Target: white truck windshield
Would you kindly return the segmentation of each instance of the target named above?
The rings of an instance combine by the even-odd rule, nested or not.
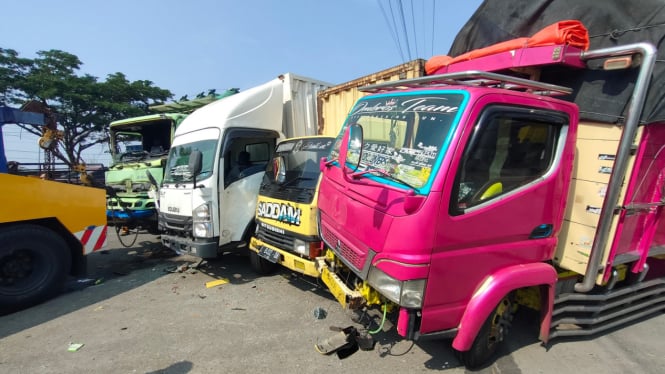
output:
[[[201,173],[197,176],[197,180],[202,180],[212,175],[218,139],[208,139],[180,145],[174,146],[170,150],[164,176],[163,183],[180,183],[192,181],[192,176],[188,169],[189,157],[193,150],[199,150],[202,154],[202,166]]]

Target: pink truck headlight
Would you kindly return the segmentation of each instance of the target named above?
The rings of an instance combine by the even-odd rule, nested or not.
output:
[[[374,289],[385,297],[402,307],[418,309],[422,306],[424,292],[426,281],[425,279],[421,279],[402,281],[395,279],[379,269],[375,267],[371,267],[368,276],[367,281]]]

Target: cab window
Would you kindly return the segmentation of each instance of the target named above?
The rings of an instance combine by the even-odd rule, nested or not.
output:
[[[456,181],[451,202],[451,215],[461,214],[467,209],[487,202],[507,194],[540,178],[551,168],[557,148],[562,127],[568,123],[568,119],[560,113],[522,108],[501,106],[488,107],[477,123],[467,145],[456,174]]]

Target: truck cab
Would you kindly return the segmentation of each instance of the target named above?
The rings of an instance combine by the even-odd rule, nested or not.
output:
[[[106,173],[106,185],[114,191],[114,196],[108,199],[107,214],[109,222],[114,222],[118,225],[141,226],[156,232],[157,226],[157,213],[154,198],[149,195],[156,193],[147,175],[148,171],[158,183],[162,181],[164,166],[175,130],[186,116],[185,114],[170,113],[172,114],[156,114],[132,118],[111,122],[109,129],[109,140],[112,159],[112,164]]]
[[[165,174],[160,191],[159,222],[162,244],[178,252],[186,252],[202,258],[216,258],[220,246],[232,246],[245,248],[255,230],[254,216],[259,188],[267,165],[272,158],[278,139],[308,134],[316,130],[316,95],[318,91],[328,87],[327,83],[292,74],[287,72],[268,82],[198,109],[188,116],[178,128],[167,160]]]
[[[360,99],[350,112],[339,148],[333,149],[330,160],[323,164],[324,174],[320,190],[321,234],[327,246],[344,266],[388,299],[412,313],[424,308],[419,324],[420,332],[447,329],[447,324],[460,319],[469,296],[488,274],[498,269],[547,260],[556,248],[552,236],[561,224],[565,207],[557,196],[566,196],[575,149],[574,142],[578,119],[576,105],[558,99],[519,92],[530,88],[526,83],[514,91],[484,86],[465,86],[462,81],[503,82],[511,78],[476,72],[459,74],[457,85],[454,76],[444,77],[450,85],[382,92]],[[343,305],[354,306],[363,295],[350,296],[343,292],[333,291]],[[331,285],[329,271],[336,268],[334,261],[322,266],[324,282]],[[504,220],[518,210],[520,219]],[[452,282],[458,285],[453,289],[441,289]],[[554,88],[555,92],[564,93],[565,88]],[[462,275],[466,282],[457,282]],[[537,200],[548,204],[533,204]]]
[[[275,270],[277,264],[299,273],[318,278],[320,274],[315,267],[315,258],[322,256],[322,244],[318,230],[318,211],[317,207],[318,187],[320,177],[319,160],[323,157],[327,157],[333,144],[335,138],[323,136],[309,136],[286,139],[278,144],[274,158],[268,165],[259,192],[256,213],[256,229],[249,246],[251,263],[254,270],[260,274],[265,274]]]
[[[163,245],[178,252],[189,253],[202,258],[216,258],[220,246],[234,243],[247,242],[253,230],[253,214],[256,204],[256,196],[266,165],[274,151],[277,140],[281,135],[282,121],[282,83],[278,78],[270,82],[207,105],[193,112],[177,129],[165,167],[165,173],[160,192],[159,229]],[[201,163],[194,174],[189,167],[191,155],[197,153]]]

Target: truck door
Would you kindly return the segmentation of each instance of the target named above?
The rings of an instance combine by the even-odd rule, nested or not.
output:
[[[278,133],[274,131],[245,129],[229,129],[226,134],[220,156],[220,168],[219,189],[220,245],[247,239],[247,241],[253,232],[253,226],[259,187],[263,178],[265,168],[275,151],[276,141],[279,137]]]
[[[561,224],[572,159],[573,142],[568,140],[570,120],[576,120],[575,115],[557,111],[496,104],[486,106],[465,132],[471,133],[463,139],[463,147],[459,149],[444,186],[444,197],[450,191],[449,205],[442,207],[441,219],[437,222],[436,236],[432,260],[431,279],[428,283],[425,304],[440,308],[424,308],[424,314],[429,310],[443,312],[440,307],[445,304],[462,314],[464,305],[485,277],[500,268],[514,264],[547,260],[552,256],[556,241],[555,235]],[[445,293],[439,288],[446,284]],[[429,319],[424,315],[423,324]],[[436,326],[445,329],[451,326]]]

